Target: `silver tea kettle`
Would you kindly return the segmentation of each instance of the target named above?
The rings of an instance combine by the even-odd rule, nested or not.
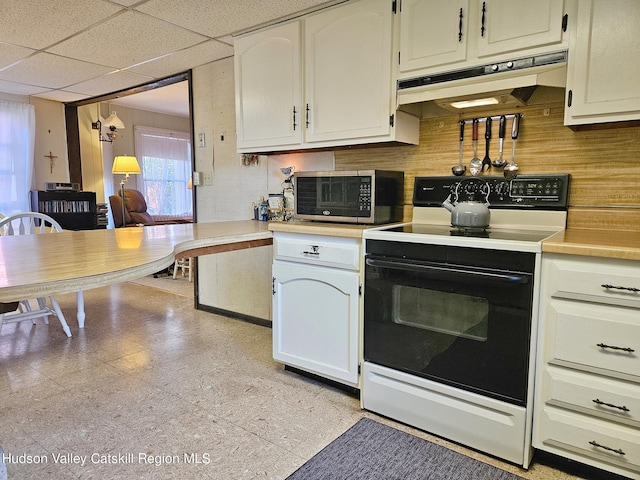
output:
[[[454,193],[455,199],[452,204],[452,194],[450,194],[442,205],[446,209],[451,213],[451,225],[460,228],[488,228],[490,224],[490,214],[488,198],[490,191],[489,185],[483,181],[479,183],[461,182],[457,184]],[[466,191],[471,193],[472,198],[477,192],[484,196],[484,202],[473,200],[469,200],[459,201],[461,195],[460,190],[463,183]]]

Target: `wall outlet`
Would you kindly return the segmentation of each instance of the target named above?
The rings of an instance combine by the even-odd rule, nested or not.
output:
[[[213,185],[213,172],[209,171],[207,172],[202,172],[202,180],[204,185],[208,185],[209,186]]]
[[[198,138],[199,142],[199,146],[200,148],[204,148],[206,146],[205,133],[199,133]]]

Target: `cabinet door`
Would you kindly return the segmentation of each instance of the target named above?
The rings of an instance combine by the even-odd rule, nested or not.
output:
[[[358,329],[359,275],[355,272],[276,261],[273,266],[274,286],[273,309],[273,358],[286,364],[339,382],[356,386],[358,381],[358,343],[357,339]]]
[[[470,11],[469,6],[470,0],[403,0],[400,16],[400,72],[407,72],[423,68],[441,66],[463,62],[467,59],[467,41]]]
[[[477,49],[477,54],[479,58],[541,47],[547,45],[560,44],[563,39],[563,0],[485,0],[478,3],[478,24],[470,27],[470,35],[477,35],[478,42]]]
[[[568,64],[567,101],[565,112],[565,125],[597,123],[634,120],[640,119],[640,63],[637,59],[640,55],[640,37],[637,32],[640,21],[640,3],[636,0],[581,0],[578,5],[577,28],[575,38],[571,40]]]
[[[305,142],[312,142],[388,135],[390,131],[391,99],[392,84],[391,79],[392,7],[391,0],[360,0],[309,16],[305,21],[305,104],[307,125]]]
[[[235,76],[237,139],[238,149],[257,147],[296,145],[300,143],[302,130],[300,108],[301,95],[300,48],[300,22],[292,22],[235,39]]]

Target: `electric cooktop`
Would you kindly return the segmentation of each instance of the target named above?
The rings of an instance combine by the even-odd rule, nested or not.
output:
[[[543,240],[565,228],[568,199],[569,175],[565,174],[549,175],[521,175],[509,181],[502,177],[493,176],[471,177],[415,177],[413,201],[413,222],[365,230],[364,239],[369,239],[428,244],[454,245],[477,248],[540,252]],[[491,216],[490,225],[487,229],[459,228],[450,225],[451,214],[442,205],[449,195],[457,192],[458,197],[452,201],[488,199]]]

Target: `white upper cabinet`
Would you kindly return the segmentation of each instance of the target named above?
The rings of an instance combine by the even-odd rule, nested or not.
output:
[[[403,0],[401,13],[400,52],[399,77],[408,78],[424,74],[443,72],[505,60],[567,49],[568,41],[563,28],[564,0],[413,0]]]
[[[466,61],[468,52],[467,41],[469,22],[469,10],[470,0],[403,0],[400,18],[400,71],[410,71],[430,67],[435,68],[451,64],[462,63]]]
[[[562,45],[563,37],[563,0],[526,0],[522,1],[506,0],[486,0],[476,4],[480,11],[480,22],[479,35],[477,46],[477,56],[481,58],[503,54],[551,46],[553,50],[558,50],[558,45]]]
[[[637,29],[640,24],[640,2],[636,0],[580,0],[578,6],[576,35],[571,38],[568,68],[565,114],[565,125],[576,125],[628,121],[640,119],[640,54],[640,36]]]
[[[311,15],[305,19],[305,104],[307,127],[305,140],[309,142],[388,135],[391,130],[391,62],[392,28],[393,14],[391,4],[388,0],[367,0],[348,3],[343,6]]]
[[[266,146],[293,146],[301,144],[302,134],[300,104],[301,92],[300,21],[281,25],[247,36],[240,37],[235,40],[235,83],[237,130],[237,145],[239,149]]]
[[[419,120],[404,112],[396,112],[392,57],[393,29],[394,17],[392,0],[357,0],[322,10],[297,20],[244,35],[235,39],[235,73],[238,153],[252,153],[328,147],[390,141],[418,144]]]

